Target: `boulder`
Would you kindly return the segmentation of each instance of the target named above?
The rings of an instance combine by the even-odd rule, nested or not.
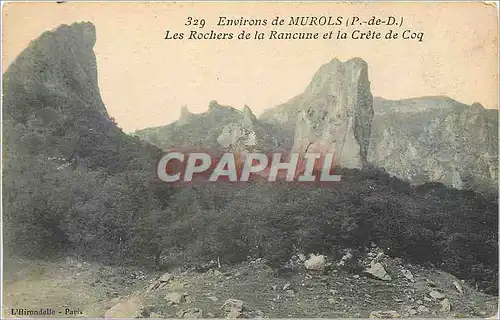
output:
[[[437,300],[441,300],[445,298],[446,296],[445,294],[436,290],[433,290],[429,292],[429,297],[430,295],[433,299]]]
[[[382,264],[378,263],[375,263],[369,268],[365,270],[365,273],[376,279],[382,280],[385,281],[391,281],[392,279],[391,277],[386,271]]]
[[[318,255],[312,254],[309,259],[304,262],[305,268],[308,270],[320,272],[324,272],[325,271],[326,259],[324,255]]]
[[[166,285],[174,279],[174,276],[167,272],[168,273],[165,273],[157,280],[153,282],[147,287],[146,291],[147,293],[150,292],[163,289],[167,286]]]
[[[414,281],[414,277],[412,273],[408,270],[404,269],[402,271],[403,276],[407,279],[411,281]]]
[[[341,259],[337,264],[337,266],[342,267],[346,265],[346,263],[347,263],[353,259],[354,257],[351,251],[349,250],[347,250],[344,255],[343,255]]]
[[[407,310],[408,315],[412,316],[417,314],[417,310],[416,310],[412,307],[408,307]]]
[[[181,293],[175,292],[170,292],[166,294],[165,299],[166,301],[167,299],[167,303],[172,304],[179,304],[185,301],[185,295]]]
[[[459,283],[461,282],[459,282],[455,280],[454,282],[453,280],[453,284],[456,289],[459,293],[463,295],[464,293],[464,291],[462,285]]]
[[[213,270],[213,275],[218,277],[223,276],[223,273],[216,269]]]
[[[227,299],[224,303],[221,308],[225,313],[227,318],[233,318],[231,319],[237,318],[241,316],[243,311],[243,302],[242,300],[234,299]]]
[[[440,312],[447,313],[451,311],[451,304],[448,298],[444,298],[440,303],[441,306],[440,311]]]
[[[154,319],[162,319],[163,317],[162,315],[154,312],[150,314],[149,318]]]
[[[433,281],[429,279],[425,279],[426,283],[429,287],[435,288],[436,286],[436,285]]]

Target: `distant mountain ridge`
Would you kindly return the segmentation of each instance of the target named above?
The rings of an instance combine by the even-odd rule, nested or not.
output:
[[[373,123],[368,157],[370,162],[376,166],[385,168],[389,174],[404,178],[418,184],[430,181],[441,182],[446,185],[461,189],[471,189],[482,192],[495,191],[498,186],[498,110],[486,109],[477,103],[469,106],[446,97],[425,97],[425,98],[394,101],[374,99],[375,116]]]
[[[257,120],[249,107],[245,106],[241,111],[229,106],[224,106],[215,101],[211,101],[206,112],[199,114],[190,113],[186,106],[182,108],[180,118],[176,121],[165,126],[143,129],[132,133],[164,150],[175,148],[206,149],[217,151],[239,149],[248,147],[257,150],[266,150],[278,148],[282,143],[278,133],[275,137],[272,127]]]
[[[247,113],[252,114],[251,126],[259,128],[258,135],[276,143],[260,143],[261,149],[290,150],[302,151],[311,150],[334,151],[338,156],[338,165],[358,168],[368,164],[383,168],[392,175],[419,184],[426,182],[440,182],[449,186],[487,192],[498,190],[498,109],[486,109],[477,102],[470,106],[445,96],[418,97],[398,100],[389,100],[378,97],[372,97],[366,62],[357,57],[345,62],[334,59],[320,67],[303,93],[296,96],[284,103],[263,112],[257,120],[246,106]],[[197,116],[184,109],[179,120],[166,126],[139,130],[134,134],[164,149],[176,146],[202,147],[221,150],[220,136],[230,136],[236,132],[241,136],[249,135],[248,126],[244,125],[243,112],[230,107],[221,107],[215,102],[210,102],[209,111]]]
[[[134,135],[146,140],[164,150],[174,147],[179,147],[186,146],[194,148],[206,148],[211,149],[218,148],[217,138],[225,125],[237,121],[241,118],[241,112],[234,108],[227,106],[220,105],[217,101],[211,101],[206,112],[199,114],[192,114],[186,107],[182,107],[180,119],[165,126],[144,129],[134,132]]]

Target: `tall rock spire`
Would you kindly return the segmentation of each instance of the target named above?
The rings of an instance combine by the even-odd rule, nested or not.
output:
[[[96,58],[93,50],[96,40],[96,31],[94,26],[90,21],[68,25],[63,25],[52,31],[45,32],[37,39],[32,41],[26,49],[12,63],[4,75],[4,92],[24,92],[13,97],[10,93],[4,97],[8,106],[15,106],[13,110],[9,109],[5,110],[10,115],[21,120],[22,116],[29,113],[21,108],[30,104],[22,101],[42,92],[53,97],[58,97],[63,100],[68,97],[77,98],[90,108],[94,108],[107,117],[107,112],[101,97],[98,85],[97,66]],[[57,103],[46,107],[57,108],[75,108],[74,104]],[[10,99],[17,99],[17,101],[10,101]]]
[[[373,115],[373,99],[370,89],[370,83],[368,77],[368,65],[361,59],[355,58],[343,63],[336,59],[322,66],[317,72],[303,94],[296,99],[299,104],[297,122],[295,133],[293,150],[299,152],[311,151],[322,152],[334,152],[336,164],[350,168],[359,168],[367,163],[367,153]]]

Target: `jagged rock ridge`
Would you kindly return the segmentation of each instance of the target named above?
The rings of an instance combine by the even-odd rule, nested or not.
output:
[[[395,101],[391,101],[378,98],[374,100],[375,117],[373,123],[368,158],[370,162],[379,167],[385,168],[388,173],[419,184],[429,181],[439,182],[460,189],[471,189],[483,192],[493,191],[497,188],[498,170],[498,111],[484,108],[480,104],[466,105],[446,97],[426,97]]]
[[[190,113],[186,106],[182,108],[180,119],[168,125],[140,130],[133,133],[141,138],[154,144],[164,150],[175,148],[208,149],[213,151],[232,150],[268,150],[277,148],[281,143],[279,138],[274,135],[270,126],[259,122],[249,107],[245,106],[242,111],[236,109],[229,106],[220,105],[217,101],[211,101],[206,112],[199,114]]]
[[[335,151],[336,163],[342,166],[358,168],[367,163],[383,168],[390,174],[417,184],[428,182],[440,182],[448,186],[488,192],[497,190],[498,168],[498,110],[484,109],[480,104],[466,105],[446,97],[423,97],[393,101],[371,97],[366,61],[356,58],[343,63],[335,59],[321,67],[303,93],[280,105],[265,111],[257,120],[248,107],[243,112],[212,102],[207,113],[195,115],[184,109],[179,121],[163,127],[145,129],[137,132],[140,137],[164,149],[180,146],[216,149],[224,148],[237,149],[316,151]]]
[[[221,105],[215,101],[211,101],[206,112],[199,114],[190,113],[186,107],[182,108],[179,120],[164,126],[155,127],[138,130],[133,134],[151,143],[164,150],[180,147],[211,149],[218,148],[217,138],[225,125],[239,120],[241,116],[241,112],[231,107]]]

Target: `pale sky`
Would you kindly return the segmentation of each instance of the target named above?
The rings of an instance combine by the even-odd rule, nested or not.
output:
[[[96,26],[97,40],[94,50],[97,58],[101,95],[109,113],[126,132],[147,127],[163,125],[178,119],[183,104],[193,113],[205,112],[211,99],[241,110],[246,103],[258,115],[264,110],[284,102],[303,91],[319,67],[334,58],[344,61],[354,57],[363,58],[369,64],[369,75],[373,94],[388,99],[397,99],[434,95],[445,95],[468,104],[478,101],[488,108],[498,108],[498,8],[480,3],[259,3],[70,3],[58,4],[54,3],[11,3],[3,6],[3,71],[28,44],[46,30],[79,21],[90,21]],[[269,19],[279,16],[288,21],[290,16],[355,16],[365,21],[373,16],[384,18],[390,15],[404,18],[403,27],[361,27],[366,31],[371,29],[384,33],[391,28],[400,32],[407,30],[424,33],[424,41],[404,40],[262,40],[164,40],[166,31],[187,33],[191,30],[240,33],[244,28],[252,33],[259,30],[268,34],[271,30],[316,32],[323,33],[345,29],[350,35],[356,27],[334,26],[310,27],[224,27],[216,26],[219,16]],[[184,26],[187,16],[205,19],[205,28]]]

